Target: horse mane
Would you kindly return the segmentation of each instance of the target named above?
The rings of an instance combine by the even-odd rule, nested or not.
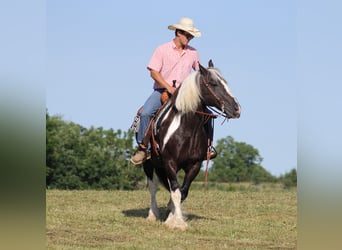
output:
[[[176,107],[178,111],[185,113],[191,112],[195,112],[200,103],[201,98],[201,94],[199,84],[197,83],[199,80],[200,75],[199,71],[194,71],[187,77],[185,79],[181,85],[178,90],[178,93],[175,102],[175,107]]]

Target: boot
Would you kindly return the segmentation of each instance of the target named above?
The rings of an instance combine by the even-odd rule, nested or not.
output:
[[[138,151],[132,156],[130,161],[135,165],[137,165],[141,164],[146,160],[151,158],[151,156],[149,152],[147,152],[147,147],[140,143]]]

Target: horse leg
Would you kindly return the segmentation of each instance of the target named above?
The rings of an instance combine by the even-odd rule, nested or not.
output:
[[[150,221],[157,221],[159,218],[159,212],[156,199],[157,188],[158,186],[158,181],[156,177],[157,176],[153,176],[152,180],[148,178],[148,186],[150,193],[151,199],[151,203],[149,211],[148,216],[146,219]]]
[[[155,221],[159,219],[159,211],[157,206],[156,197],[157,190],[158,184],[158,180],[156,176],[154,174],[154,168],[152,162],[149,160],[143,163],[143,165],[144,171],[147,177],[148,182],[148,186],[150,194],[151,200],[150,208],[146,219],[150,221]]]
[[[186,169],[184,178],[182,186],[180,190],[181,190],[181,202],[182,202],[187,198],[190,186],[192,182],[198,174],[200,170],[201,164],[201,162],[198,162],[191,167],[187,169]]]
[[[187,224],[184,220],[181,207],[181,192],[177,181],[175,177],[174,180],[170,182],[170,186],[171,200],[172,203],[171,208],[171,212],[170,212],[168,217],[165,222],[165,223],[169,228],[174,229],[179,229],[184,230],[186,229],[188,225]]]

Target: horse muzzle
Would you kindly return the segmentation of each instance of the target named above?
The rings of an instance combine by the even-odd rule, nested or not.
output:
[[[231,107],[227,110],[225,110],[225,114],[226,113],[228,118],[239,118],[241,113],[241,107],[237,101],[233,106],[229,106]]]
[[[235,117],[233,118],[239,118],[241,114],[241,107],[238,103],[237,106],[235,110]]]

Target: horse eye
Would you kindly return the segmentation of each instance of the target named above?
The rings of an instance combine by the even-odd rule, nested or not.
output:
[[[210,85],[215,86],[217,86],[218,85],[216,81],[210,81]]]

